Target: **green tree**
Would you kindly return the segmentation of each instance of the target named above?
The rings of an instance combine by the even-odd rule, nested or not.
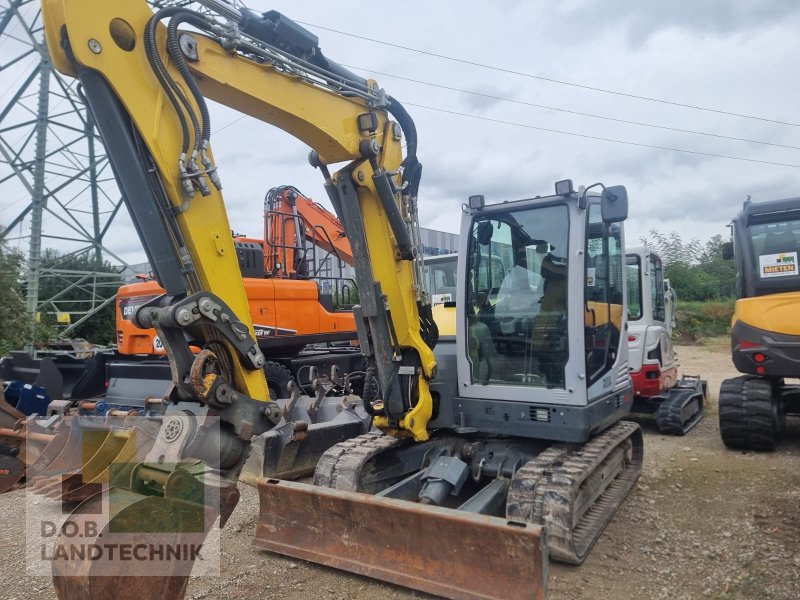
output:
[[[736,293],[736,269],[733,260],[724,260],[722,257],[722,246],[724,241],[721,235],[718,234],[709,239],[701,256],[699,266],[711,279],[715,281],[716,286],[715,293],[717,298],[727,298],[734,297]]]
[[[669,278],[672,286],[682,300],[704,301],[731,298],[735,293],[735,268],[730,262],[722,260],[721,247],[723,240],[721,235],[715,235],[703,245],[699,240],[693,239],[687,242],[676,231],[666,235],[655,229],[649,231],[649,237],[641,238],[641,243],[655,250],[663,260],[665,277]]]
[[[28,340],[32,330],[32,325],[26,313],[26,307],[22,291],[21,278],[23,259],[22,255],[8,248],[5,244],[0,244],[0,325],[0,356],[5,355],[11,350],[20,349]]]

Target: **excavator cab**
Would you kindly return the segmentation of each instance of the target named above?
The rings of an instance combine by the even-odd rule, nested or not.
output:
[[[458,374],[457,401],[441,403],[439,416],[432,426],[470,428],[487,433],[512,433],[523,437],[580,442],[614,422],[630,408],[631,399],[626,346],[621,343],[624,320],[625,293],[622,262],[624,245],[621,221],[604,221],[602,206],[609,196],[570,192],[566,194],[490,205],[477,204],[463,215],[459,272],[456,324],[467,333],[457,337],[457,348],[452,354]],[[437,346],[437,361],[441,369],[448,356]]]
[[[642,436],[638,425],[619,421],[631,408],[632,394],[622,333],[625,329],[624,237],[622,223],[628,213],[625,188],[606,187],[601,195],[573,191],[571,184],[554,195],[488,205],[481,196],[472,197],[463,212],[455,291],[455,331],[442,327],[435,351],[437,375],[429,381],[433,407],[426,438],[415,443],[409,436],[363,435],[334,446],[323,455],[315,471],[312,490],[277,481],[261,481],[262,514],[255,540],[258,546],[365,574],[379,574],[391,581],[452,597],[527,597],[520,588],[489,589],[500,581],[541,581],[541,573],[528,563],[531,556],[539,565],[542,552],[561,562],[581,563],[642,471]],[[486,547],[477,564],[464,556],[479,523],[488,524]],[[433,567],[446,559],[461,593],[444,592]],[[393,541],[375,540],[371,523],[380,521],[389,510],[392,515]],[[264,507],[303,505],[304,523],[291,529],[300,521]],[[512,565],[495,561],[494,557],[526,556]],[[399,558],[398,548],[414,546],[414,556]],[[452,301],[439,305],[445,311],[433,317],[452,316]],[[436,535],[418,533],[421,522]],[[442,552],[442,539],[449,554],[458,553],[450,560]],[[392,571],[388,575],[383,567],[391,556]],[[435,261],[427,266],[429,277],[438,267]],[[464,592],[479,589],[486,595]]]

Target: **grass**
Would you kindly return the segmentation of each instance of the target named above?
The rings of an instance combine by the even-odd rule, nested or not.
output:
[[[731,319],[734,308],[734,299],[703,302],[684,301],[679,303],[677,311],[674,335],[675,342],[682,344],[698,344],[709,338],[717,338],[729,335]]]

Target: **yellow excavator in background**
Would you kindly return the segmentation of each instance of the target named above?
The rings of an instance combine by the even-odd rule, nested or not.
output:
[[[630,409],[633,397],[627,368],[623,222],[627,216],[627,194],[623,186],[573,189],[571,180],[559,182],[553,195],[491,205],[476,195],[463,207],[456,335],[439,337],[424,282],[419,246],[417,197],[421,174],[414,122],[396,98],[324,57],[315,36],[274,10],[260,15],[216,0],[201,0],[213,15],[172,7],[152,12],[144,1],[42,0],[46,37],[55,68],[79,80],[156,278],[165,293],[135,310],[136,326],[155,328],[169,358],[173,385],[162,404],[164,413],[154,443],[143,461],[109,470],[110,484],[68,517],[104,539],[122,531],[169,532],[177,539],[206,532],[218,515],[223,526],[239,498],[236,483],[253,437],[279,425],[301,439],[308,423],[286,423],[280,404],[270,401],[262,368],[265,358],[256,341],[221,192],[222,183],[210,145],[211,128],[207,97],[286,131],[311,146],[310,163],[322,172],[327,193],[352,247],[360,304],[354,308],[360,346],[368,365],[362,401],[379,431],[336,444],[317,465],[313,486],[268,479],[259,480],[261,503],[257,545],[449,597],[470,598],[542,598],[546,593],[547,555],[576,564],[582,561],[638,477],[642,464],[642,436],[637,425],[619,421]],[[189,571],[153,577],[147,565],[102,568],[96,562],[53,561],[55,589],[60,598],[182,597]],[[333,175],[328,169],[334,163],[346,163]]]
[[[723,259],[735,259],[737,286],[737,300],[731,326],[731,347],[733,364],[742,376],[722,381],[719,397],[719,421],[721,437],[726,446],[733,449],[768,451],[774,450],[777,439],[785,427],[786,415],[800,415],[800,386],[790,380],[800,377],[800,322],[797,317],[800,306],[800,266],[797,261],[800,244],[800,197],[754,203],[748,198],[739,214],[731,223],[732,241],[723,245]]]

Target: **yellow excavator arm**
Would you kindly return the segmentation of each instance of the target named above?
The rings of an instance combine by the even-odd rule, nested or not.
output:
[[[221,191],[225,167],[219,172],[209,144],[212,129],[205,99],[211,99],[284,130],[311,146],[311,162],[325,175],[325,187],[354,250],[361,305],[357,311],[361,344],[375,374],[365,396],[376,423],[386,430],[424,440],[433,405],[427,383],[435,374],[435,331],[417,257],[416,193],[420,174],[413,122],[397,101],[386,95],[374,82],[362,80],[321,56],[314,36],[276,12],[260,15],[211,0],[203,3],[223,11],[224,20],[177,8],[166,8],[154,14],[144,1],[43,0],[46,35],[53,63],[59,71],[79,78],[156,277],[168,294],[137,312],[140,324],[155,326],[168,350],[176,388],[183,399],[198,398],[220,406],[225,421],[225,393],[265,402],[269,396],[260,366],[265,361],[256,344]],[[208,350],[194,358],[188,350],[188,336]],[[326,165],[343,162],[348,164],[331,177]],[[404,135],[410,151],[404,159],[402,148]],[[269,414],[274,423],[280,415],[272,408]]]

